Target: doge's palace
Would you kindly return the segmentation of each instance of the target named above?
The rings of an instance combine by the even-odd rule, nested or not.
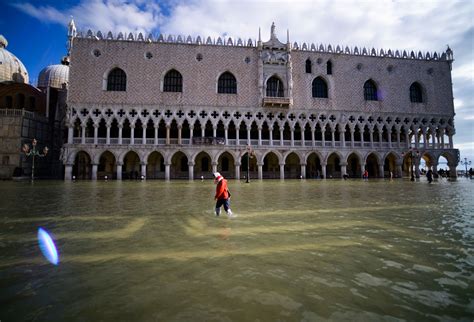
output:
[[[219,171],[229,178],[241,179],[249,173],[252,178],[340,178],[345,174],[353,178],[360,177],[366,169],[373,178],[409,176],[411,172],[419,178],[421,160],[437,174],[439,158],[444,157],[453,176],[458,162],[460,152],[452,147],[455,132],[451,69],[453,54],[449,48],[443,53],[428,53],[400,50],[366,48],[290,42],[290,33],[286,32],[286,42],[279,41],[274,23],[270,29],[268,41],[263,41],[260,30],[257,40],[245,39],[133,34],[92,32],[78,32],[72,20],[68,32],[71,57],[66,122],[68,134],[62,155],[66,180],[77,179],[193,179],[210,176],[212,171]]]

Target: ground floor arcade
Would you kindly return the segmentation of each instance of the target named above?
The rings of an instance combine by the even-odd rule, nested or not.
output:
[[[366,169],[370,178],[414,176],[419,178],[421,161],[437,175],[439,159],[443,158],[447,160],[448,169],[454,176],[456,172],[458,150],[423,150],[412,154],[396,150],[324,150],[304,149],[284,150],[257,148],[250,150],[246,147],[238,148],[226,148],[222,146],[164,147],[159,149],[152,147],[133,148],[125,146],[74,146],[65,147],[64,153],[65,179],[88,179],[92,180],[103,179],[161,179],[166,180],[211,178],[212,172],[219,171],[227,178],[236,179],[243,179],[249,174],[251,178],[257,179],[341,178],[345,173],[351,178],[360,178]]]

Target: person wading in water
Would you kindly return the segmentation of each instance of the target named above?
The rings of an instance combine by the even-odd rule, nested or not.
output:
[[[224,209],[229,217],[229,218],[234,216],[230,208],[230,193],[228,189],[227,180],[218,172],[214,172],[214,183],[217,183],[215,197],[216,203],[215,210],[216,216],[220,215],[221,206],[224,206]]]

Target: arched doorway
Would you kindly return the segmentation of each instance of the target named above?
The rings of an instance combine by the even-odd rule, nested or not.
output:
[[[269,152],[264,158],[263,162],[262,171],[262,177],[265,179],[276,179],[280,178],[279,165],[279,160],[276,154],[272,152]]]
[[[109,151],[104,151],[101,155],[99,159],[98,171],[97,176],[98,179],[116,179],[116,159],[114,155]]]
[[[249,170],[249,174],[250,178],[257,179],[258,177],[258,170],[256,158],[251,152],[250,154],[249,163],[248,161],[247,152],[241,156],[241,168],[240,166],[241,173],[240,178],[242,178],[246,179],[247,177],[247,169]]]
[[[206,152],[202,151],[195,157],[194,164],[194,178],[200,178],[202,175],[204,178],[208,178],[212,177],[212,170],[211,157]]]
[[[170,179],[188,179],[189,177],[188,157],[182,152],[178,150],[173,156],[171,160],[170,177]]]
[[[140,166],[140,159],[137,153],[133,151],[129,151],[125,156],[124,158],[122,170],[122,179],[128,179],[132,180],[133,179],[135,180],[140,178],[141,171]]]
[[[381,175],[379,169],[379,162],[377,156],[373,153],[371,153],[367,156],[366,161],[365,168],[368,172],[369,178],[377,178],[381,177]]]
[[[307,159],[306,166],[306,177],[309,178],[314,178],[316,179],[321,177],[322,173],[321,161],[319,157],[316,153],[311,153]]]
[[[326,167],[326,178],[341,178],[341,168],[340,164],[341,160],[340,156],[336,153],[332,153],[328,158],[328,159]]]
[[[346,171],[350,178],[361,178],[362,176],[361,160],[357,154],[353,152],[348,156],[347,160],[347,164]]]
[[[147,170],[146,175],[147,179],[164,179],[165,177],[165,169],[164,158],[160,152],[154,151],[148,156],[147,165]]]
[[[226,178],[235,178],[235,164],[233,156],[228,152],[224,152],[219,156],[218,161],[217,170]]]
[[[301,175],[301,170],[300,159],[296,153],[291,153],[285,158],[284,175],[285,179],[299,179]]]
[[[397,159],[396,155],[392,152],[385,157],[384,164],[384,172],[383,176],[386,177],[392,178],[393,177],[398,177],[399,175],[397,172]]]
[[[90,180],[92,176],[92,170],[91,159],[88,153],[84,151],[80,151],[76,154],[72,175],[78,180]]]

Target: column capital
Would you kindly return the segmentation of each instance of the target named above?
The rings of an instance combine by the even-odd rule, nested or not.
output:
[[[188,166],[194,166],[195,164],[195,162],[191,161],[189,161],[188,164]]]
[[[349,164],[346,162],[340,162],[340,166],[346,166]]]
[[[146,167],[147,163],[146,161],[142,161],[141,160],[140,165],[145,165]]]
[[[117,161],[116,164],[118,166],[122,166],[123,164],[123,162],[121,161]]]

